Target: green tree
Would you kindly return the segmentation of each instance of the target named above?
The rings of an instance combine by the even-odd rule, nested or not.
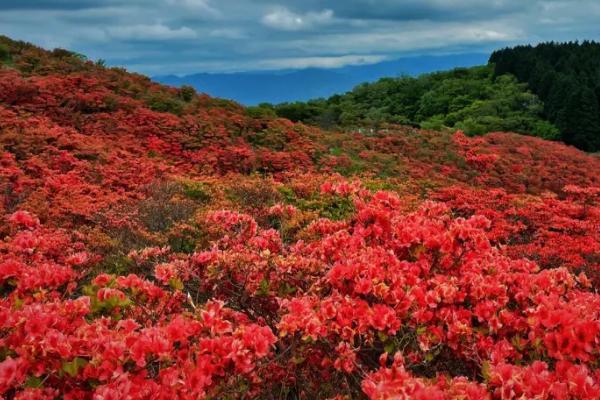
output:
[[[7,46],[1,43],[0,44],[0,62],[4,63],[9,62],[11,61],[11,57],[10,50]]]
[[[542,115],[545,119],[559,128],[561,132],[560,137],[566,142],[588,151],[600,151],[600,102],[600,43],[589,41],[560,43],[543,43],[536,46],[520,46],[500,50],[493,53],[489,61],[494,64],[496,77],[508,73],[515,75],[520,82],[527,83],[531,89],[544,103],[544,109]],[[552,134],[552,129],[547,131],[547,126],[537,123],[539,130]]]
[[[568,96],[563,109],[559,112],[556,123],[562,132],[562,140],[579,148],[588,151],[597,151],[600,147],[600,112],[597,99],[595,94],[589,87],[580,87],[579,90],[573,92]]]
[[[489,65],[470,68],[462,68],[414,77],[385,78],[373,83],[360,84],[347,94],[333,96],[328,99],[313,100],[305,103],[284,103],[273,107],[277,115],[296,121],[319,125],[326,128],[338,126],[345,128],[369,127],[377,128],[386,123],[392,123],[418,126],[428,129],[460,128],[473,135],[502,130],[542,136],[546,138],[556,138],[557,130],[542,117],[544,106],[540,99],[529,91],[526,84],[519,83],[515,77],[509,75],[494,77],[494,66]]]
[[[196,95],[196,91],[194,87],[188,85],[184,85],[179,88],[179,95],[183,101],[188,102],[190,102]]]

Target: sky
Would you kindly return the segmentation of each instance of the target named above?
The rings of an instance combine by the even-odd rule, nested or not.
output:
[[[284,69],[315,67],[331,68],[349,65],[369,64],[410,55],[488,52],[501,47],[552,40],[558,41],[591,39],[600,41],[600,0],[594,0],[246,0],[0,0],[0,33],[48,48],[62,47],[84,54],[93,60],[104,59],[109,66],[123,66],[131,70],[151,75]]]

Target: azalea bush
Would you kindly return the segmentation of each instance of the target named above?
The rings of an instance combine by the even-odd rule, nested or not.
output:
[[[390,125],[373,132],[329,132],[264,115],[256,116],[236,104],[158,85],[143,77],[88,62],[63,52],[50,53],[22,43],[7,42],[12,64],[0,70],[0,395],[7,399],[415,399],[600,399],[600,230],[600,160],[560,144],[508,133],[492,133],[478,138]],[[148,98],[177,105],[177,110],[157,106]]]
[[[87,276],[95,258],[71,232],[43,227],[35,215],[20,210],[9,216],[10,231],[3,244],[0,278],[2,285],[2,391],[9,395],[77,398],[83,395],[144,398],[155,396],[200,397],[227,393],[239,397],[266,397],[276,392],[303,398],[364,394],[373,399],[417,396],[448,398],[521,397],[593,398],[600,395],[597,366],[600,334],[600,299],[586,274],[564,266],[545,268],[496,244],[492,221],[480,214],[457,218],[446,203],[426,201],[411,213],[402,209],[400,197],[390,192],[370,192],[353,183],[323,184],[321,191],[339,193],[353,200],[356,210],[347,220],[316,219],[304,228],[303,239],[285,245],[278,230],[260,227],[250,215],[229,211],[207,212],[202,222],[212,240],[209,248],[191,254],[175,253],[166,247],[141,249],[126,255],[141,274]],[[292,205],[269,210],[285,219],[298,212]]]

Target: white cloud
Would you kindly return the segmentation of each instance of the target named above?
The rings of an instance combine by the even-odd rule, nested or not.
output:
[[[369,29],[357,29],[352,32],[335,33],[320,35],[316,38],[310,37],[304,37],[288,41],[282,45],[289,49],[305,53],[352,54],[363,54],[367,53],[388,54],[403,52],[420,52],[456,46],[483,46],[490,44],[509,42],[526,38],[526,33],[517,26],[511,26],[506,21],[498,22],[473,23],[469,24],[462,23],[416,22],[411,21],[400,24],[382,22],[376,26]]]
[[[166,3],[170,6],[176,7],[187,10],[187,11],[203,13],[204,16],[215,17],[222,14],[214,7],[210,4],[210,0],[166,0]]]
[[[349,65],[365,65],[372,64],[389,59],[389,57],[382,55],[346,55],[340,56],[272,58],[248,61],[240,61],[233,63],[226,61],[198,61],[186,63],[179,63],[179,75],[191,74],[199,72],[225,73],[290,69],[319,68],[332,68],[341,67]],[[137,65],[130,62],[129,66],[135,69],[151,75],[157,75],[163,73],[164,65],[153,65],[149,64]]]
[[[310,12],[303,14],[297,14],[284,7],[275,9],[263,16],[262,21],[263,25],[275,29],[290,31],[296,31],[310,29],[317,26],[326,24],[332,21],[334,15],[333,11],[328,9],[317,12]]]
[[[380,55],[346,55],[342,56],[302,57],[283,58],[262,60],[256,63],[255,66],[261,69],[292,69],[315,68],[334,68],[349,65],[362,65],[373,64],[384,60],[388,57]]]
[[[176,29],[172,29],[162,24],[158,23],[150,25],[115,26],[107,28],[107,32],[109,36],[116,39],[135,40],[160,40],[183,39],[192,39],[197,37],[196,32],[190,28],[183,26]]]

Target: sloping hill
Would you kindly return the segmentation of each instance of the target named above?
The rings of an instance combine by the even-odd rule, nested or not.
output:
[[[600,160],[565,145],[510,133],[495,133],[475,138],[456,133],[430,131],[392,125],[352,132],[326,131],[277,118],[258,117],[234,103],[156,84],[144,77],[96,64],[65,50],[48,51],[2,37],[0,80],[0,269],[0,395],[6,398],[66,399],[255,398],[499,398],[596,398],[600,396],[599,354],[600,326],[600,204]]]
[[[315,98],[326,97],[351,90],[355,85],[389,76],[410,76],[462,66],[485,64],[488,56],[484,54],[471,54],[435,56],[418,56],[386,61],[367,65],[358,65],[327,69],[319,68],[309,68],[297,70],[285,70],[225,73],[202,73],[180,76],[169,75],[153,77],[159,82],[175,86],[190,85],[211,95],[235,100],[246,105],[255,105],[266,102],[271,103],[278,103],[292,101],[304,101]]]
[[[297,121],[328,127],[342,127],[349,128],[363,126],[377,127],[383,123],[401,123],[431,129],[460,129],[471,135],[479,135],[498,130],[507,130],[550,139],[557,139],[559,130],[543,118],[544,103],[528,90],[527,84],[519,83],[513,75],[494,76],[493,64],[467,68],[460,68],[413,77],[383,78],[375,82],[358,85],[352,91],[325,99],[318,99],[305,102],[286,103],[275,105],[261,105],[255,111],[270,112]]]

